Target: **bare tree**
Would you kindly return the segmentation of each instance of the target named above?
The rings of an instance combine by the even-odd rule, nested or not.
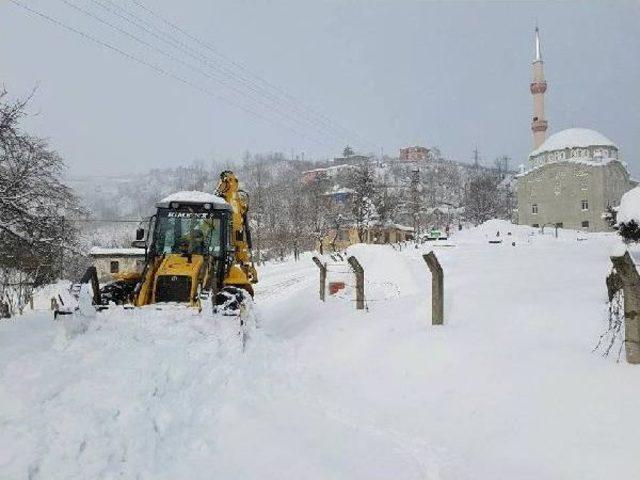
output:
[[[470,180],[468,184],[464,200],[465,215],[467,219],[477,225],[497,216],[499,207],[499,199],[496,179],[488,175],[479,175]]]
[[[0,252],[0,300],[8,304],[11,312],[21,311],[34,288],[64,276],[66,264],[74,256],[79,254],[76,229],[67,218],[80,212],[75,196],[69,188],[62,183],[60,179],[64,164],[60,156],[49,148],[44,140],[25,134],[20,127],[20,121],[25,115],[26,101],[9,100],[6,90],[0,91]]]
[[[304,213],[303,217],[307,227],[308,234],[313,243],[313,247],[317,247],[321,254],[323,254],[323,240],[330,230],[332,223],[332,218],[337,215],[336,206],[331,200],[327,194],[331,182],[325,175],[320,177],[306,185],[302,190],[305,196]]]

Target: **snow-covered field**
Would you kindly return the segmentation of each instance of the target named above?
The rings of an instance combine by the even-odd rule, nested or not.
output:
[[[559,238],[494,221],[476,229],[458,232],[447,245],[433,248],[445,270],[445,326],[430,326],[430,278],[420,255],[430,247],[397,252],[389,246],[353,246],[351,251],[365,267],[368,312],[357,312],[348,290],[322,304],[317,298],[317,269],[309,258],[262,267],[255,307],[260,323],[243,354],[229,324],[181,309],[112,310],[96,317],[85,333],[68,340],[46,310],[0,323],[0,478],[5,479],[439,479],[572,479],[637,478],[640,462],[634,439],[640,429],[640,369],[610,358],[591,352],[607,320],[605,279],[614,235],[582,234],[562,230]],[[330,265],[330,278],[352,281],[342,265]],[[500,229],[503,244],[488,244]]]

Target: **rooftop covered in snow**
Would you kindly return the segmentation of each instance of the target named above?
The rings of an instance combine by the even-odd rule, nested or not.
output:
[[[158,207],[166,207],[173,202],[184,204],[200,204],[209,203],[218,208],[223,207],[229,208],[229,204],[222,198],[216,195],[210,193],[198,191],[180,191],[169,195],[161,200],[157,204]]]
[[[102,257],[106,256],[111,257],[136,256],[145,256],[145,250],[140,248],[119,248],[97,247],[92,247],[89,252],[90,256],[97,257],[99,256]]]
[[[612,141],[602,134],[594,130],[583,128],[570,128],[556,133],[552,135],[538,148],[532,151],[529,156],[532,157],[545,152],[549,152],[569,148],[597,146],[604,146],[619,149]]]

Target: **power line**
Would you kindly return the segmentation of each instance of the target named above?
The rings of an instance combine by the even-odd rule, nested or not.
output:
[[[292,101],[284,99],[245,75],[240,74],[227,66],[219,60],[213,60],[174,36],[160,29],[150,22],[116,4],[111,0],[105,0],[111,7],[97,0],[90,0],[95,4],[106,10],[113,15],[133,25],[144,32],[182,52],[192,58],[201,62],[212,70],[241,84],[255,94],[264,96],[275,105],[289,110],[305,121],[314,124],[332,136],[337,137],[342,141],[349,141],[354,134],[339,126],[330,125],[330,121],[315,118],[320,115],[308,109],[302,108]]]
[[[74,4],[67,0],[60,0],[60,1],[82,13],[117,31],[139,43],[165,56],[171,60],[185,66],[210,79],[219,83],[228,89],[233,90],[244,96],[244,92],[233,85],[228,83],[223,79],[216,78],[199,68],[175,56],[144,40],[90,12]],[[281,116],[283,121],[289,120],[288,115],[277,109],[273,109],[270,105],[258,99],[258,102],[264,107],[270,108]],[[321,140],[316,142],[322,144]]]
[[[279,87],[271,83],[250,71],[248,68],[239,62],[229,58],[223,54],[216,48],[210,44],[193,35],[173,22],[168,20],[148,7],[138,0],[130,0],[139,8],[185,36],[199,45],[210,51],[215,55],[246,73],[248,76],[252,77],[261,83],[281,93],[295,104],[299,104],[304,109],[324,120],[330,123],[334,123],[343,131],[349,133],[349,136],[359,138],[367,144],[374,145],[353,132],[332,121],[328,118],[320,113],[316,112],[297,99],[286,92]]]
[[[245,92],[226,81],[217,77],[212,76],[207,72],[198,67],[191,64],[140,38],[132,34],[128,31],[117,26],[87,10],[67,0],[59,0],[63,3],[89,17],[115,30],[141,44],[157,52],[175,62],[179,63],[204,76],[211,80],[215,81],[227,88],[236,92],[243,96],[245,95]],[[274,111],[280,115],[284,121],[290,120],[287,114],[260,99],[256,101],[263,106]],[[99,2],[92,0],[95,3],[102,6]]]
[[[130,60],[145,66],[164,76],[171,78],[196,90],[206,95],[241,109],[250,114],[274,125],[277,123],[267,117],[244,106],[237,104],[194,83],[159,66],[140,58],[121,49],[102,40],[65,23],[45,13],[35,9],[25,4],[18,0],[8,0],[13,4],[61,28],[76,34],[88,40],[123,56]],[[292,127],[280,123],[280,125],[298,135],[308,138],[318,144],[325,145],[325,143],[313,138],[298,131]]]

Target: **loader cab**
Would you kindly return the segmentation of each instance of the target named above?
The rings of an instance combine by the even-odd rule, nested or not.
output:
[[[215,257],[222,257],[229,248],[228,212],[221,210],[211,210],[207,211],[192,205],[187,208],[159,208],[156,215],[153,240],[151,248],[155,255],[177,254],[188,255],[199,255]]]
[[[150,223],[151,238],[149,238],[146,263],[149,276],[145,278],[146,289],[142,287],[137,304],[141,305],[149,303],[174,302],[195,304],[200,291],[205,290],[217,291],[221,286],[233,252],[231,241],[231,206],[223,199],[214,195],[202,192],[179,192],[164,199],[158,203],[156,213]]]
[[[207,257],[224,258],[231,248],[230,228],[231,208],[224,200],[216,196],[199,192],[180,192],[165,199],[157,204],[157,211],[154,221],[150,250],[152,256],[159,256],[170,254],[193,255],[202,255]],[[191,199],[187,194],[192,194],[197,200]]]

